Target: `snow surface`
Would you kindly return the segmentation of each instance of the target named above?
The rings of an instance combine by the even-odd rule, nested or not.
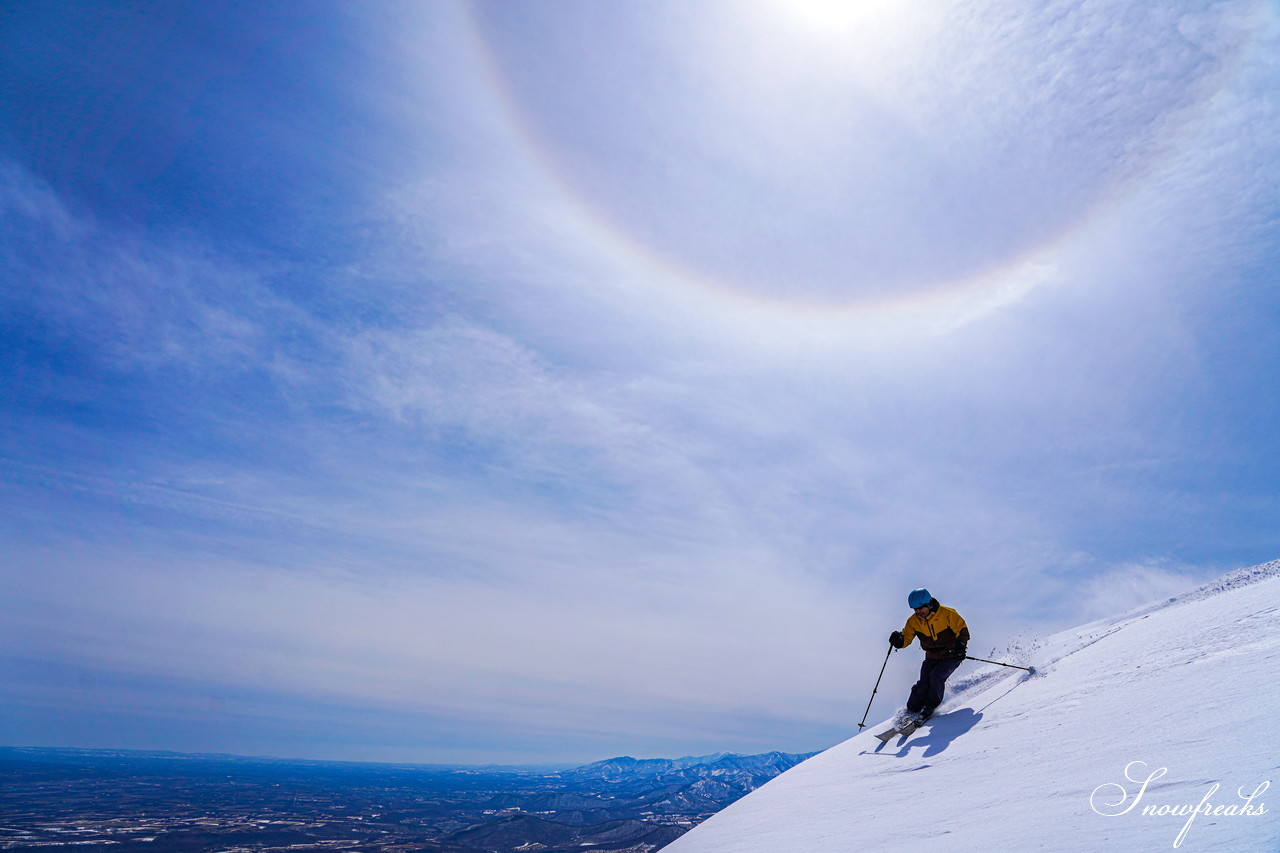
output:
[[[787,771],[663,849],[672,853],[843,853],[932,849],[949,851],[1139,851],[1172,849],[1204,851],[1280,851],[1280,713],[1280,561],[1232,573],[1195,591],[1137,610],[985,656],[1036,666],[1036,675],[984,664],[965,663],[951,679],[947,698],[931,722],[904,742],[897,738],[883,746],[872,734],[888,727],[883,722]],[[1202,803],[1255,813],[1142,814],[1145,808],[1167,806],[1190,812]],[[892,657],[890,666],[918,665],[917,656]]]

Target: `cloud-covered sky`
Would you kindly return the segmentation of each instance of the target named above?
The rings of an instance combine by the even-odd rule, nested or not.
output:
[[[1269,3],[887,2],[353,4],[316,2],[22,3],[0,22],[0,494],[4,557],[0,569],[1,743],[162,749],[424,762],[577,762],[608,756],[822,749],[854,730],[911,587],[925,586],[968,618],[978,651],[1134,606],[1229,569],[1280,556],[1279,420],[1280,22]],[[914,677],[916,650],[890,661],[884,714]]]

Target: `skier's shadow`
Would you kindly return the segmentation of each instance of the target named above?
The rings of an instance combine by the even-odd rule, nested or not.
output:
[[[956,739],[971,730],[982,718],[982,713],[969,708],[963,708],[936,716],[930,720],[927,732],[920,736],[909,738],[897,753],[897,757],[906,757],[914,747],[923,747],[923,757],[928,758],[941,753]]]

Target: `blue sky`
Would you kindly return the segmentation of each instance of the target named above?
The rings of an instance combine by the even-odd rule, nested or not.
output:
[[[29,3],[4,15],[0,84],[0,524],[3,528],[0,742],[427,762],[575,762],[612,756],[823,749],[853,731],[911,587],[927,586],[971,621],[976,651],[1134,606],[1230,569],[1279,557],[1277,209],[1280,143],[1277,18],[1270,4],[759,2],[744,4]],[[885,714],[916,670],[914,651],[891,661]]]

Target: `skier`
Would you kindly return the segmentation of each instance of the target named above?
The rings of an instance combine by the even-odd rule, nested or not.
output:
[[[925,652],[919,679],[912,688],[906,705],[907,719],[918,725],[927,720],[942,701],[946,681],[966,657],[970,633],[964,620],[955,609],[941,605],[925,588],[918,588],[909,593],[908,602],[914,612],[907,620],[902,631],[893,631],[889,638],[890,644],[897,649],[905,648],[917,635]]]

